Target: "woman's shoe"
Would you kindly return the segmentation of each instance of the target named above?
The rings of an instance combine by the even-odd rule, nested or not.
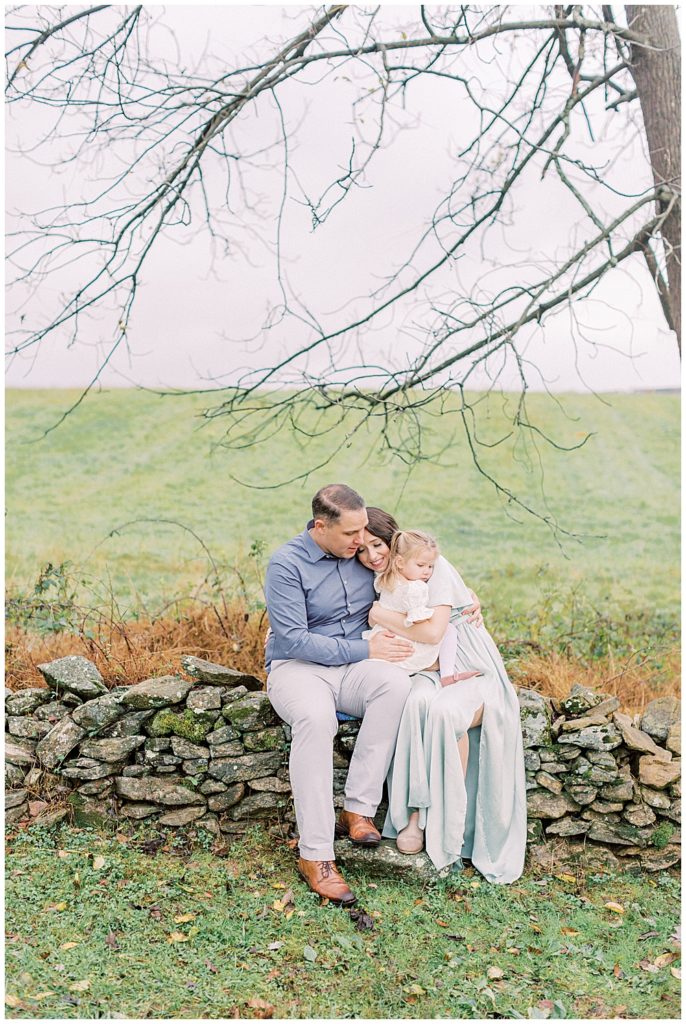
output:
[[[396,844],[399,851],[404,854],[415,854],[421,852],[424,846],[424,831],[418,826],[418,813],[414,812],[410,817],[408,825],[399,832],[396,839]]]

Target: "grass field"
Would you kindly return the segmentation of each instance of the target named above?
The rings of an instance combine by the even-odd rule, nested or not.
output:
[[[432,887],[347,874],[367,917],[354,922],[346,912],[320,902],[298,879],[291,850],[258,830],[228,848],[192,840],[193,833],[160,838],[143,830],[116,835],[61,828],[50,834],[34,829],[11,840],[7,854],[6,1014],[16,1018],[315,1018],[679,1018],[678,880],[669,874],[644,878],[564,868],[554,875],[533,870],[512,886],[489,886],[468,872]]]
[[[77,393],[49,391],[10,391],[7,396],[7,578],[10,592],[30,588],[43,564],[71,561],[81,573],[105,582],[127,613],[143,607],[153,614],[174,596],[188,593],[208,572],[208,561],[199,541],[185,530],[162,521],[141,523],[112,532],[132,520],[176,520],[195,532],[218,563],[223,586],[229,591],[236,581],[231,568],[236,561],[251,574],[247,588],[257,594],[264,560],[272,550],[305,526],[311,494],[322,484],[338,478],[352,483],[369,501],[394,512],[402,525],[430,529],[488,608],[491,623],[529,617],[546,602],[573,593],[607,613],[645,610],[676,622],[678,615],[679,509],[678,505],[679,399],[673,395],[564,396],[564,414],[546,395],[529,396],[529,417],[562,445],[574,445],[587,433],[594,434],[584,447],[568,453],[538,443],[548,509],[579,538],[563,539],[563,551],[548,527],[505,503],[473,466],[455,410],[425,419],[427,460],[412,469],[380,452],[378,438],[369,434],[308,479],[276,490],[255,490],[239,485],[232,477],[261,486],[274,484],[321,462],[330,448],[329,434],[302,439],[284,432],[260,447],[231,452],[218,446],[224,426],[218,419],[199,429],[207,397],[159,397],[127,389],[92,395],[56,430],[41,438]],[[544,512],[536,452],[520,438],[479,452],[486,468],[514,492]],[[491,397],[480,406],[480,437],[489,444],[512,428],[513,402]],[[448,446],[440,467],[430,453]],[[248,558],[251,548],[265,557]]]

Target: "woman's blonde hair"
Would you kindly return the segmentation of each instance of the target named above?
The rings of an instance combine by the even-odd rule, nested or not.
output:
[[[437,542],[433,536],[425,532],[416,530],[396,532],[391,541],[388,565],[379,575],[376,582],[377,589],[394,590],[398,581],[402,576],[397,564],[398,558],[409,558],[414,552],[429,549],[438,557],[439,551]]]

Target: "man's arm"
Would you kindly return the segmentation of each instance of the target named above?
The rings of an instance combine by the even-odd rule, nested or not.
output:
[[[323,665],[332,666],[354,663],[369,658],[369,642],[364,639],[334,638],[311,632],[308,627],[305,597],[301,582],[289,567],[272,561],[267,570],[265,585],[265,594],[271,628],[283,658],[296,659]]]

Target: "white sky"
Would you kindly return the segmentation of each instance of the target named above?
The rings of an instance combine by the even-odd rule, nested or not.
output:
[[[233,382],[241,367],[272,365],[301,338],[293,325],[284,324],[265,338],[259,333],[269,305],[278,299],[274,253],[251,234],[249,220],[237,216],[231,228],[246,257],[212,258],[206,233],[162,238],[147,269],[134,314],[127,328],[128,351],[121,350],[100,379],[105,386],[191,387]],[[328,328],[365,306],[366,297],[409,251],[447,184],[464,129],[450,84],[427,81],[408,91],[405,123],[415,125],[400,133],[393,146],[376,154],[363,188],[348,196],[324,227],[313,233],[308,212],[292,198],[285,206],[283,227],[284,268],[296,294],[303,296]],[[680,374],[676,343],[666,324],[642,258],[635,257],[607,275],[592,299],[576,304],[574,319],[565,309],[532,335],[526,353],[552,390],[624,390],[678,387]],[[513,226],[491,234],[483,250],[468,249],[451,273],[450,287],[467,292],[499,282],[500,264],[517,248],[525,276],[559,250],[579,218],[558,185],[533,179],[522,182]],[[353,132],[349,122],[355,86],[340,75],[324,79],[314,90],[292,89],[283,96],[285,123],[294,126],[308,105],[290,160],[302,186],[315,194],[346,161]],[[303,8],[171,5],[153,11],[178,35],[185,59],[201,52],[205,38],[228,65],[266,36],[287,38],[302,21]],[[8,108],[7,201],[10,227],[15,214],[50,205],[62,195],[79,197],[88,171],[78,164],[59,174],[43,154],[44,167],[12,154],[18,143],[26,147],[46,126],[44,111]],[[12,387],[85,387],[98,368],[110,336],[110,319],[82,322],[76,346],[56,337],[10,363],[6,383]],[[364,339],[363,360],[386,365],[417,349],[412,339],[422,297],[412,295]],[[282,181],[278,168],[273,174],[257,171],[249,183],[262,206],[252,221],[272,243]],[[58,283],[45,282],[34,297],[12,288],[8,300],[8,327],[22,311],[29,318],[38,302],[49,305],[57,297]],[[649,173],[644,154],[635,147],[620,153],[615,173],[634,191]],[[275,110],[261,105],[257,124],[239,125],[243,141],[274,137]],[[395,24],[414,20],[418,7],[385,7],[384,16]],[[607,157],[617,154],[617,121],[607,120]],[[171,53],[168,36],[160,31],[153,37],[161,55]],[[114,164],[103,160],[101,174],[113,173]],[[483,386],[489,378],[481,372],[472,383]],[[257,335],[257,340],[246,346],[239,340]],[[542,386],[534,375],[532,389]],[[602,158],[602,142],[594,147]]]

